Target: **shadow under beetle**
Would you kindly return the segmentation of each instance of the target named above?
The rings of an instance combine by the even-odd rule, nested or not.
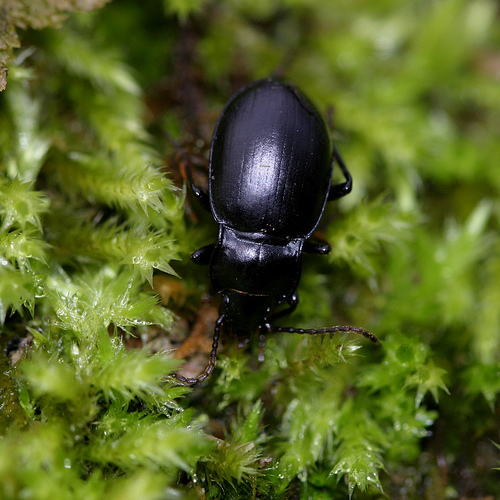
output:
[[[259,330],[261,346],[266,334],[272,332],[286,332],[304,334],[321,334],[341,332],[356,332],[378,344],[378,339],[369,331],[349,326],[335,326],[330,328],[306,329],[272,326],[274,320],[292,312],[298,305],[297,287],[300,277],[303,252],[326,255],[331,249],[328,244],[309,241],[323,213],[326,202],[343,197],[351,191],[352,179],[337,149],[332,145],[324,122],[314,105],[293,86],[270,78],[253,82],[239,90],[228,102],[220,115],[211,144],[209,174],[209,193],[195,186],[189,164],[185,162],[187,179],[194,194],[211,213],[219,225],[218,243],[202,247],[191,256],[195,263],[209,264],[212,285],[222,298],[219,315],[214,329],[213,342],[208,365],[198,377],[188,378],[177,373],[172,375],[182,384],[193,385],[205,380],[214,370],[221,328],[229,325],[237,335],[246,339],[252,333]],[[332,185],[332,170],[337,160],[345,179],[344,183]],[[283,310],[275,312],[276,306],[287,304]]]

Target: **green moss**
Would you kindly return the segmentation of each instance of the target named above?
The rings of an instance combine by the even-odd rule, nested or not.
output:
[[[7,60],[16,44],[14,26],[51,27],[40,31],[26,29],[9,68],[7,89],[0,95],[0,412],[0,498],[158,499],[163,498],[456,498],[498,496],[500,360],[499,168],[500,102],[498,98],[498,8],[492,0],[429,0],[332,2],[313,0],[195,2],[191,1],[121,0],[94,11],[64,16],[57,2],[44,2],[44,20],[28,9],[22,14],[6,3],[6,22],[0,26],[0,62]],[[208,271],[188,264],[189,252],[215,238],[215,224],[184,191],[178,159],[163,130],[176,137],[204,177],[210,137],[218,114],[234,88],[274,72],[284,72],[325,111],[334,106],[334,138],[354,178],[353,194],[327,208],[321,230],[333,247],[329,258],[305,257],[298,310],[280,324],[309,327],[351,324],[369,329],[381,339],[380,347],[351,336],[274,335],[266,341],[265,361],[259,362],[256,342],[241,350],[225,335],[214,374],[200,389],[177,387],[168,376],[182,364],[168,352],[189,334],[190,325],[211,332],[211,304],[201,305],[208,286]],[[196,355],[185,368],[198,370]]]

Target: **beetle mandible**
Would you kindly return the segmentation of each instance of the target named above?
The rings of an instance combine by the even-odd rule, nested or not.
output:
[[[273,320],[295,310],[298,303],[297,287],[300,279],[303,252],[327,255],[331,247],[325,243],[316,243],[309,240],[320,220],[327,202],[346,196],[352,190],[352,179],[335,145],[331,145],[326,125],[314,105],[294,87],[279,80],[268,78],[251,83],[236,92],[223,109],[216,126],[211,145],[209,169],[209,193],[195,186],[189,163],[184,161],[187,180],[194,194],[212,214],[219,227],[218,242],[202,247],[191,256],[195,263],[210,265],[210,277],[214,288],[221,296],[220,313],[214,329],[213,342],[208,365],[199,376],[190,379],[175,372],[174,377],[184,385],[194,385],[206,379],[214,370],[222,325],[229,326],[239,336],[248,337],[251,332],[260,331],[261,346],[266,333],[285,332],[304,334],[321,334],[341,332],[356,332],[378,344],[378,339],[369,331],[349,326],[335,326],[330,328],[306,329],[273,326]],[[332,185],[333,166],[337,161],[346,182]],[[285,308],[275,313],[276,307],[286,303]]]

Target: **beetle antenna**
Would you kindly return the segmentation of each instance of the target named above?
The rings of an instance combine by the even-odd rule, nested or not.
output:
[[[202,382],[211,375],[216,365],[217,356],[217,352],[220,334],[221,327],[224,319],[224,315],[221,315],[218,319],[215,326],[214,331],[212,346],[211,352],[210,353],[209,362],[205,369],[201,374],[196,377],[185,377],[176,372],[172,373],[171,377],[177,380],[181,385],[188,386],[194,386]]]
[[[271,326],[269,325],[268,329],[270,332],[281,333],[293,333],[315,335],[319,334],[336,333],[355,333],[363,336],[368,339],[375,344],[380,344],[379,339],[375,335],[368,331],[360,328],[349,326],[335,326],[330,328],[308,329],[302,329],[298,328],[288,327]]]

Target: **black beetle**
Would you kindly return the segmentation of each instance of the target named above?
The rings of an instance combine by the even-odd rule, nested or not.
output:
[[[326,254],[331,250],[328,244],[308,241],[320,221],[326,202],[343,197],[351,191],[352,179],[335,146],[331,146],[328,131],[319,113],[310,101],[291,85],[270,78],[254,82],[242,88],[227,103],[217,123],[211,145],[208,194],[195,185],[189,164],[185,162],[186,176],[194,194],[211,213],[219,225],[218,243],[202,247],[191,256],[195,263],[210,264],[211,282],[222,298],[219,317],[216,323],[209,363],[203,373],[193,379],[174,373],[175,378],[183,384],[196,384],[206,379],[214,369],[221,327],[229,324],[233,332],[246,339],[255,331],[260,331],[261,346],[267,332],[285,332],[307,334],[321,334],[335,332],[356,332],[378,344],[378,339],[368,331],[348,326],[337,326],[319,329],[303,329],[271,326],[273,320],[293,311],[298,305],[297,287],[300,279],[303,252]],[[337,161],[345,178],[345,183],[332,185],[333,164]],[[285,309],[273,313],[279,304],[289,304]]]

